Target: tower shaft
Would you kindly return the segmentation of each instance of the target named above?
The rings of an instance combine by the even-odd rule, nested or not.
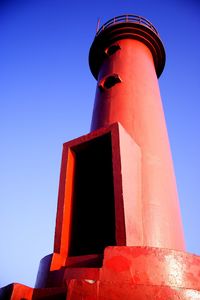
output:
[[[141,215],[142,231],[142,245],[167,248],[171,248],[180,250],[184,250],[184,240],[174,173],[171,155],[165,121],[159,89],[156,71],[156,61],[154,58],[155,54],[152,48],[152,43],[148,44],[137,36],[142,33],[138,28],[138,24],[130,23],[125,23],[122,29],[118,27],[117,20],[116,23],[106,29],[109,33],[104,32],[104,30],[97,35],[90,50],[90,67],[98,81],[97,86],[91,129],[92,130],[107,126],[115,122],[120,122],[121,124],[140,148],[141,154],[141,195],[142,211]],[[93,57],[96,55],[96,61],[100,61],[98,69],[95,74],[93,72],[95,61]],[[135,185],[133,178],[129,178],[126,185]],[[157,64],[161,65],[164,58],[157,57]],[[147,33],[154,38],[154,32]],[[137,212],[132,212],[134,217]],[[163,50],[160,45],[159,51]],[[106,44],[105,39],[104,35],[106,35]]]

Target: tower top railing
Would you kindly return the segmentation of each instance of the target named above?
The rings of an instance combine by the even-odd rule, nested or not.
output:
[[[152,31],[158,35],[159,35],[158,32],[154,26],[148,20],[141,16],[129,14],[125,14],[127,15],[121,15],[113,18],[109,20],[104,24],[100,27],[100,18],[98,21],[96,31],[96,36],[97,36],[103,31],[107,28],[119,23],[134,23],[143,25],[147,27],[152,30]]]

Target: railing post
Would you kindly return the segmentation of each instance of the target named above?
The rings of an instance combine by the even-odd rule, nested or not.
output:
[[[96,30],[96,34],[99,30],[100,24],[100,18],[98,18]]]

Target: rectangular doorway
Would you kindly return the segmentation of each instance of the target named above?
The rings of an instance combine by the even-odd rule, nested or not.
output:
[[[116,245],[115,228],[115,214],[114,191],[112,157],[111,132],[82,143],[71,148],[75,155],[75,163],[74,184],[72,198],[72,209],[71,228],[70,233],[71,239],[69,243],[69,256],[78,256],[94,254],[102,254],[106,246],[112,246]]]

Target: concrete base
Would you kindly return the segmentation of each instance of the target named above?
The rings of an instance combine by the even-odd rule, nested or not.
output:
[[[0,290],[0,299],[3,300],[45,300],[43,299],[51,300],[65,300],[66,298],[67,290],[66,286],[65,288],[53,288],[35,289],[21,284],[15,283],[13,283],[1,289]]]
[[[90,300],[113,300],[117,299],[136,300],[191,300],[200,300],[200,257],[198,256],[175,250],[147,247],[120,247],[107,247],[104,252],[103,265],[99,268],[81,268],[63,267],[62,270],[50,271],[46,274],[46,278],[51,278],[51,284],[59,282],[59,286],[55,287],[37,288],[33,289],[19,284],[13,284],[3,288],[0,291],[0,299],[9,299],[16,300],[21,299],[34,300],[43,299]],[[45,272],[48,272],[46,267]]]

